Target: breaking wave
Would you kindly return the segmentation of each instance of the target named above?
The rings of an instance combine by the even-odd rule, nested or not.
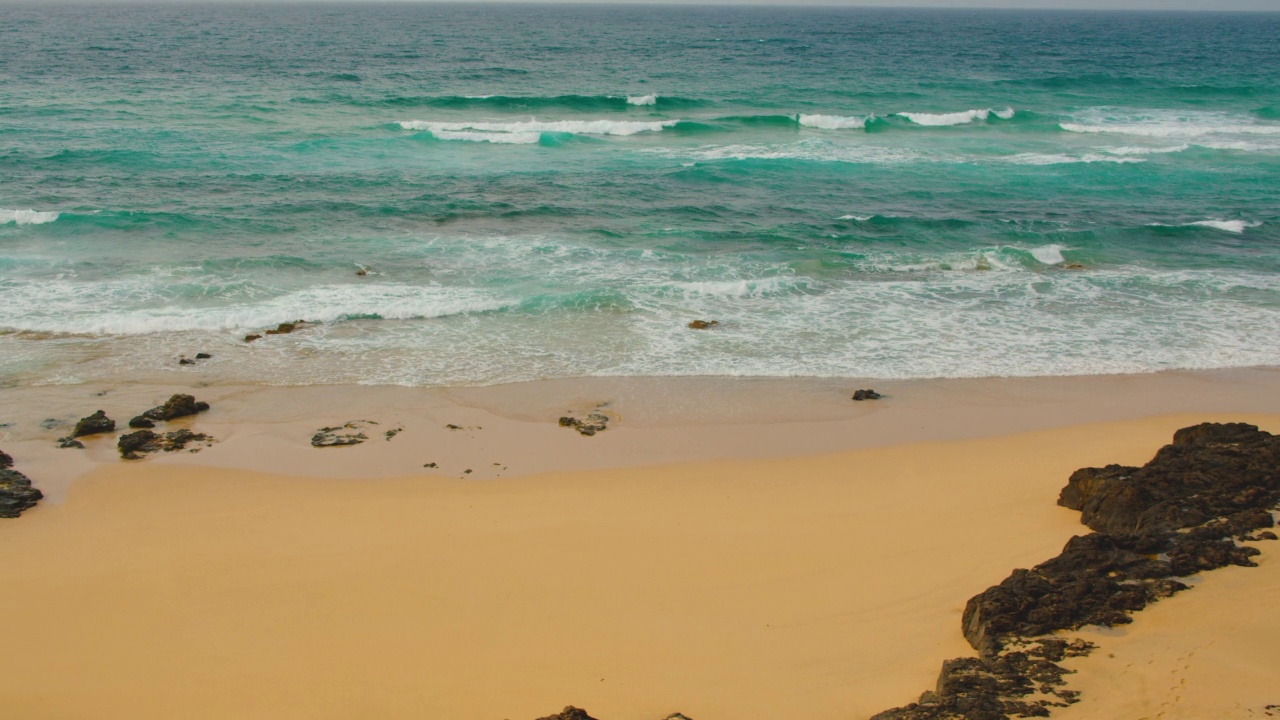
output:
[[[547,132],[590,135],[603,135],[627,136],[645,132],[655,132],[676,126],[679,120],[657,121],[573,120],[553,121],[541,121],[535,119],[527,121],[497,122],[488,121],[466,122],[402,121],[398,124],[405,130],[429,131],[438,137],[440,132],[449,133],[472,132],[498,135],[529,134]]]
[[[988,109],[973,109],[959,112],[941,113],[899,112],[894,115],[906,118],[914,124],[924,126],[951,126],[967,124],[977,121],[986,121],[992,116],[1004,120],[1012,119],[1016,113],[1012,108],[998,110]]]
[[[56,221],[60,217],[60,212],[50,211],[43,212],[30,209],[22,210],[0,208],[0,224],[35,225],[48,223]]]

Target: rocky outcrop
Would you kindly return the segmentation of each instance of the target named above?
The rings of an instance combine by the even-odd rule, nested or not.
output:
[[[1207,423],[1183,429],[1142,468],[1114,465],[1074,472],[1060,495],[1059,504],[1082,512],[1082,522],[1097,531],[1070,539],[1059,555],[1028,570],[1022,569],[968,601],[962,619],[963,634],[980,656],[946,661],[936,690],[923,695],[920,702],[875,715],[875,720],[930,720],[948,718],[999,720],[1012,716],[1046,716],[1051,706],[1075,701],[1074,693],[1061,689],[1064,671],[1055,662],[1072,653],[1085,654],[1090,648],[1043,636],[1088,625],[1110,626],[1132,622],[1131,614],[1156,601],[1186,589],[1184,577],[1228,565],[1252,566],[1259,550],[1236,542],[1274,537],[1274,510],[1280,502],[1280,439],[1251,425]],[[1033,642],[1040,643],[1031,650],[1020,649]]]
[[[852,396],[852,400],[857,401],[878,400],[883,396],[873,389],[859,389],[854,392]]]
[[[73,430],[71,437],[80,437],[88,435],[106,433],[114,431],[116,426],[115,421],[108,418],[103,410],[98,410],[93,414],[78,421]]]
[[[131,460],[140,459],[146,454],[162,451],[171,452],[188,449],[193,453],[201,448],[187,448],[193,443],[202,443],[206,445],[214,440],[210,435],[182,429],[162,434],[143,429],[121,436],[117,443],[118,450],[122,458]]]
[[[36,505],[43,497],[42,492],[33,486],[31,480],[22,473],[13,468],[13,458],[0,450],[0,518],[17,518],[24,511]]]
[[[133,423],[141,420],[166,421],[181,417],[194,415],[200,412],[207,411],[210,407],[208,403],[197,401],[193,396],[185,394],[175,394],[162,405],[151,409],[145,412],[140,416],[130,421],[131,427],[137,427]]]

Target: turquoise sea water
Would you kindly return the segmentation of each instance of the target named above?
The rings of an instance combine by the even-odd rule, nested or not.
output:
[[[586,375],[784,375],[898,377],[1076,374],[1275,364],[1280,360],[1280,15],[408,5],[160,7],[7,6],[0,16],[0,379],[10,382],[72,382],[192,371],[215,381],[461,384]],[[299,318],[316,324],[245,346],[243,335]],[[215,356],[192,369],[175,362],[200,350]],[[697,318],[721,322],[709,332],[686,329]]]

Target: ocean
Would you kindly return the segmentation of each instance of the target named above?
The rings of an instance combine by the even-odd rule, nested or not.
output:
[[[37,384],[197,378],[203,383],[472,385],[579,376],[795,376],[889,378],[1073,375],[1280,364],[1280,14],[1085,13],[1009,11],[501,5],[258,5],[5,6],[0,18],[0,384]],[[303,319],[297,331],[245,343],[244,335]],[[686,327],[696,319],[719,322],[705,331]],[[200,351],[213,358],[179,366]]]

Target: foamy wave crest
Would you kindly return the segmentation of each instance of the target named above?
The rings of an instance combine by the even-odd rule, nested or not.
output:
[[[1147,162],[1141,158],[1111,156],[1091,153],[1080,156],[1063,154],[1021,153],[1003,158],[1005,162],[1021,165],[1044,165],[1090,163],[1107,163],[1126,164]]]
[[[812,140],[780,145],[754,145],[740,144],[721,146],[705,146],[691,150],[675,149],[656,149],[652,151],[673,156],[690,158],[697,161],[742,160],[791,160],[864,164],[895,164],[922,161],[937,160],[913,148],[893,147],[869,145],[838,145]]]
[[[455,122],[403,121],[398,124],[405,130],[430,131],[434,136],[438,131],[449,132],[463,132],[468,131],[499,134],[508,134],[554,132],[574,134],[627,136],[645,132],[656,132],[677,125],[678,120],[644,122],[639,121],[591,120],[551,121],[541,121],[534,119],[529,121],[507,122]]]
[[[1152,227],[1191,227],[1196,226],[1207,227],[1223,231],[1237,234],[1241,234],[1248,228],[1260,226],[1262,222],[1250,222],[1242,220],[1229,220],[1212,219],[1180,224],[1151,223]]]
[[[537,132],[487,132],[465,131],[432,130],[432,136],[442,140],[455,140],[477,142],[484,142],[504,144],[537,144],[541,138],[541,133]]]
[[[652,106],[657,104],[657,94],[649,94],[651,95],[635,96],[627,96],[627,104],[637,106]]]
[[[903,117],[915,124],[923,126],[950,126],[966,124],[978,121],[985,121],[992,115],[1005,120],[1014,118],[1015,112],[1012,108],[997,110],[988,109],[973,109],[959,112],[934,114],[930,113],[904,112],[896,113],[897,116]]]
[[[863,116],[843,116],[812,114],[799,114],[797,118],[798,123],[802,126],[828,130],[849,129],[865,129],[869,117]]]
[[[43,212],[30,209],[22,210],[15,210],[0,208],[0,224],[14,223],[18,225],[33,225],[54,222],[59,218],[60,213],[51,211]]]
[[[869,215],[863,216],[850,214],[838,217],[837,220],[852,220],[860,222],[864,222],[872,219],[875,215]]]
[[[1047,265],[1054,265],[1064,263],[1065,259],[1061,252],[1067,248],[1057,244],[1030,248],[1029,251],[1036,260]]]
[[[759,297],[774,294],[788,290],[794,285],[794,281],[778,277],[735,280],[729,281],[707,281],[683,283],[676,286],[678,290],[689,296],[708,296],[734,298]]]

